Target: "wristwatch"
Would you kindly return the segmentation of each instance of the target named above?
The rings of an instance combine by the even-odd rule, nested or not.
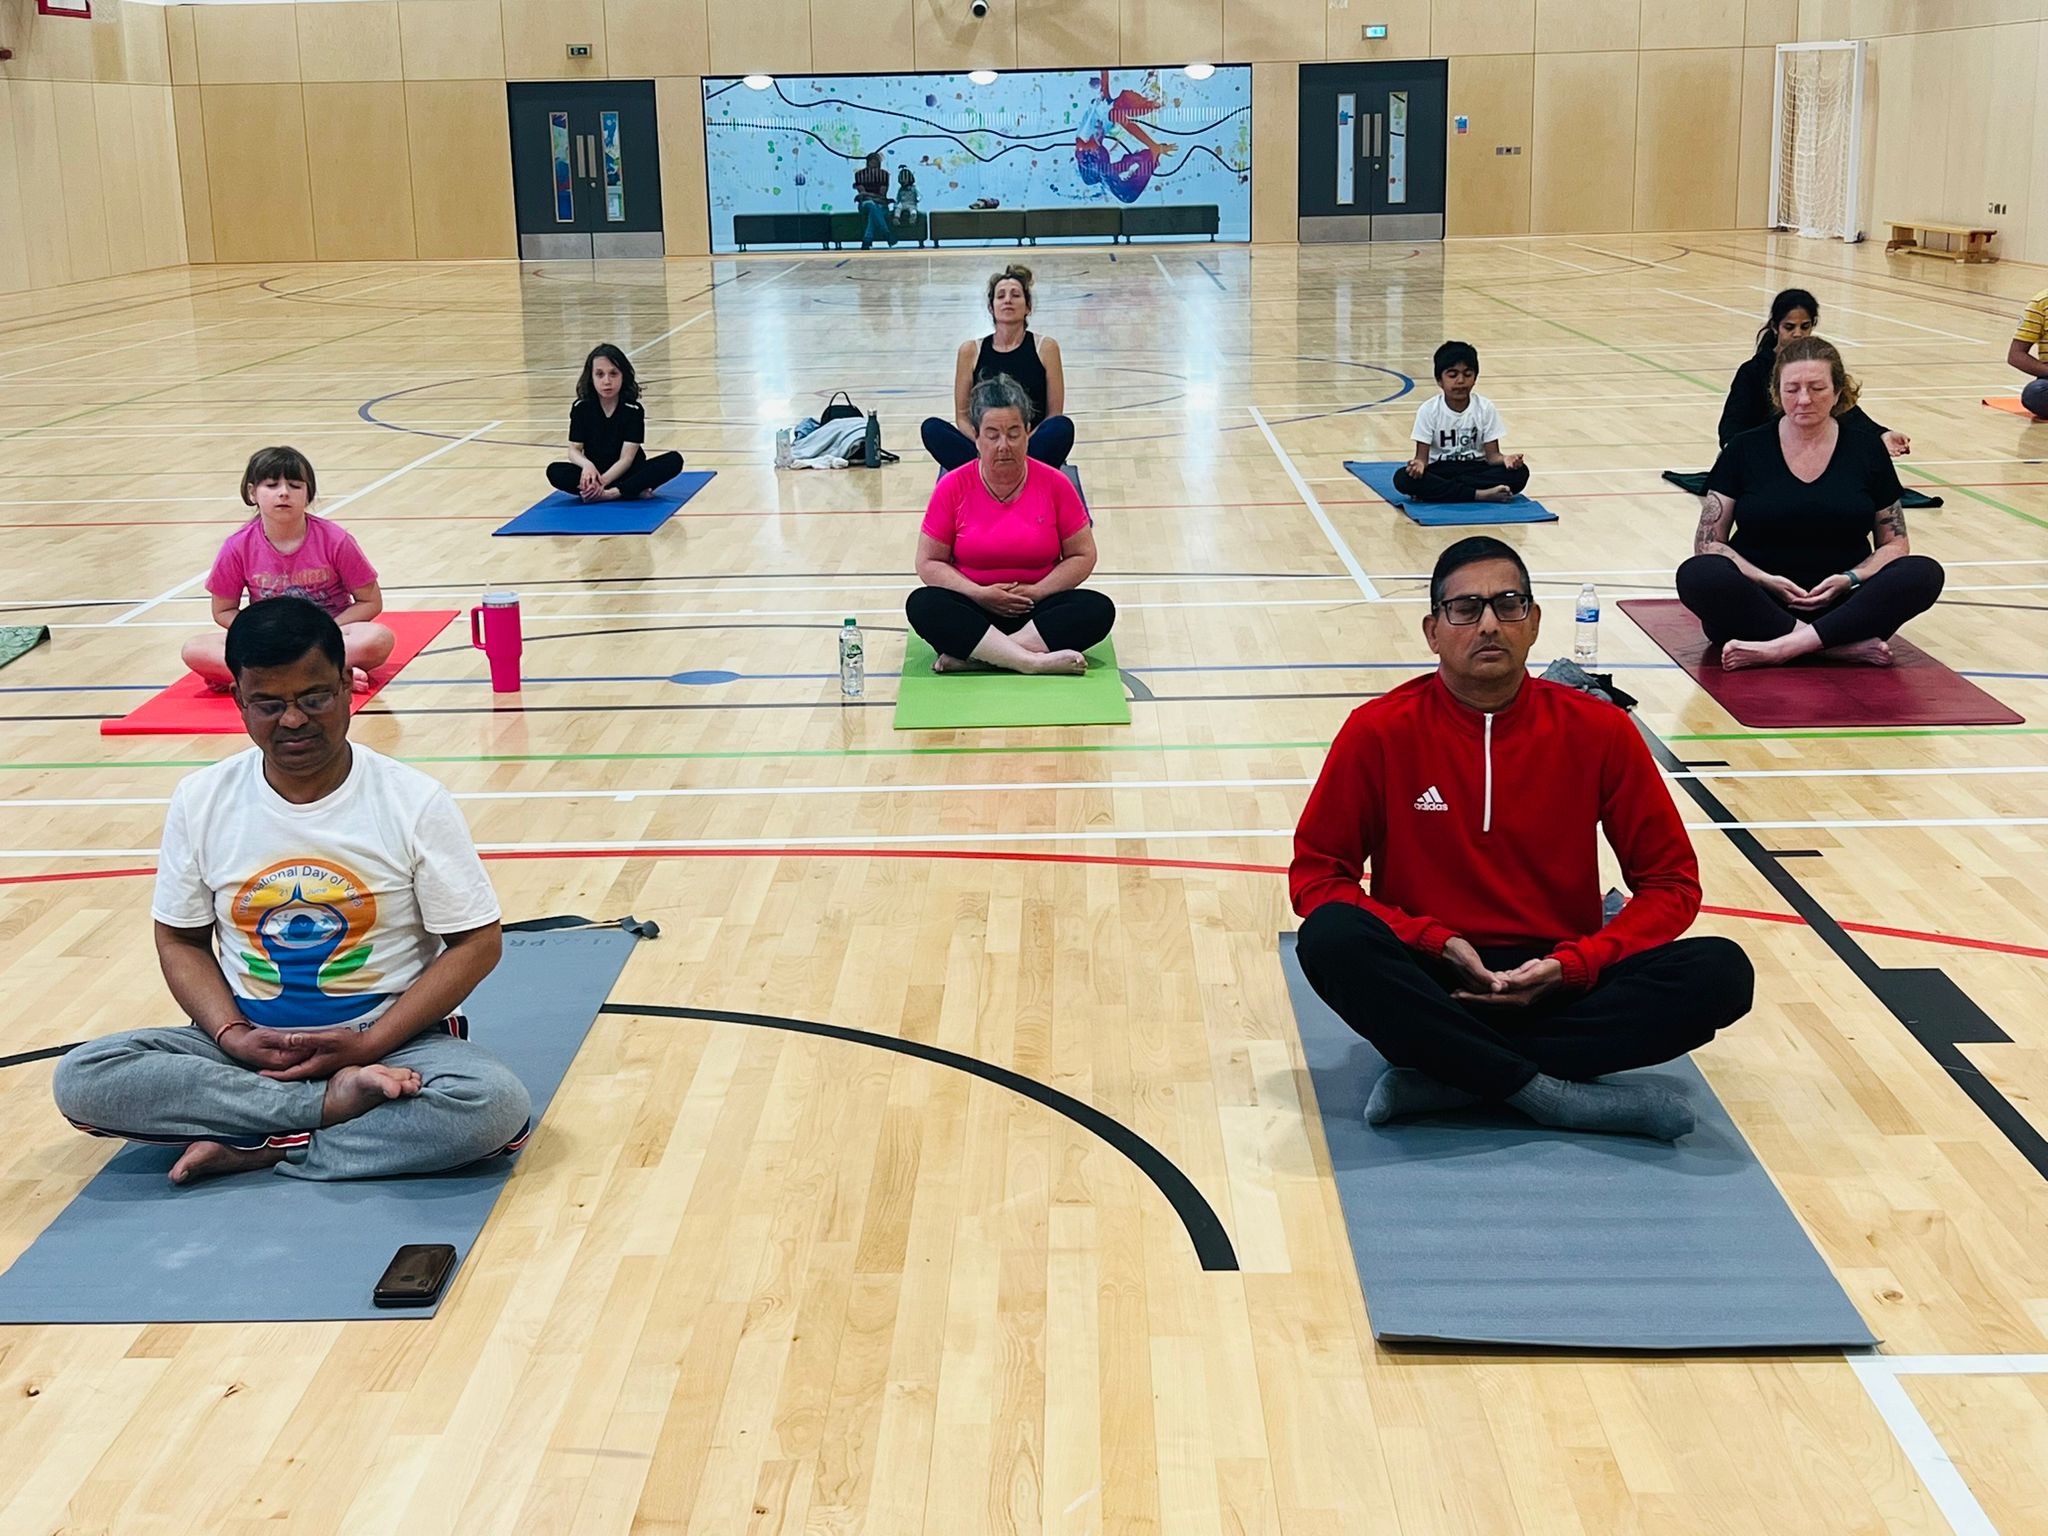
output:
[[[1852,568],[1842,573],[1848,581],[1852,591],[1859,587],[1863,584],[1863,578]]]

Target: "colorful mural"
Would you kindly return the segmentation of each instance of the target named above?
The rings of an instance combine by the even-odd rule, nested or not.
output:
[[[734,250],[733,214],[848,211],[854,207],[853,175],[867,153],[879,152],[900,202],[903,169],[911,171],[919,212],[977,207],[1042,208],[1129,205],[1216,205],[1221,240],[1250,238],[1251,69],[1221,65],[1200,81],[1179,68],[1009,71],[980,86],[963,74],[774,77],[759,90],[732,76],[704,79],[708,187],[714,250]]]

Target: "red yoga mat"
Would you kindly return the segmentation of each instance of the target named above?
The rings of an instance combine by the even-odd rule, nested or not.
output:
[[[2025,406],[2019,397],[1983,397],[1982,404],[1988,407],[2015,415],[2037,424],[2048,418],[2037,417]]]
[[[1631,599],[1618,605],[1728,713],[1743,725],[1760,728],[1867,728],[1908,726],[2021,724],[2024,718],[1899,635],[1890,640],[1896,663],[1887,668],[1815,657],[1784,666],[1727,671],[1704,660],[1709,645],[1694,615],[1677,599]]]
[[[105,720],[100,723],[101,735],[162,735],[243,734],[245,727],[231,695],[211,691],[196,675],[188,672],[176,682],[120,719]],[[370,691],[351,695],[350,714],[356,713],[457,616],[458,610],[383,612],[376,620],[392,630],[397,641],[389,661],[370,674]]]

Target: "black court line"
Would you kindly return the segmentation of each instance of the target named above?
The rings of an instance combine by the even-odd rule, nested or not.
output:
[[[1818,858],[1824,856],[1822,850],[1814,849],[1782,849],[1772,850],[1768,849],[1764,852],[1770,857],[1777,859],[1802,858]]]
[[[2021,1156],[2042,1176],[2048,1179],[2048,1138],[1970,1061],[1961,1046],[1973,1044],[2010,1044],[2012,1039],[1940,968],[1890,968],[1878,964],[1755,835],[1733,824],[1738,820],[1706,785],[1697,779],[1680,779],[1685,790],[1760,875],[1979,1108]],[[1680,759],[1639,719],[1636,724],[1658,762],[1668,770],[1680,769]]]
[[[1191,1180],[1158,1148],[1116,1119],[1046,1084],[981,1059],[914,1040],[781,1016],[708,1009],[606,1002],[599,1010],[600,1015],[643,1015],[749,1025],[876,1047],[970,1074],[1047,1107],[1091,1133],[1129,1161],[1148,1178],[1176,1212],[1205,1271],[1235,1272],[1240,1266],[1228,1234],[1215,1211]]]
[[[0,1057],[0,1069],[51,1059],[63,1056],[86,1042],[76,1041],[51,1047]]]

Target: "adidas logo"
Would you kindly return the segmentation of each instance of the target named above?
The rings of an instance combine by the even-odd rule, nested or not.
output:
[[[1413,808],[1418,811],[1448,812],[1448,803],[1433,784],[1419,797],[1414,802]]]

